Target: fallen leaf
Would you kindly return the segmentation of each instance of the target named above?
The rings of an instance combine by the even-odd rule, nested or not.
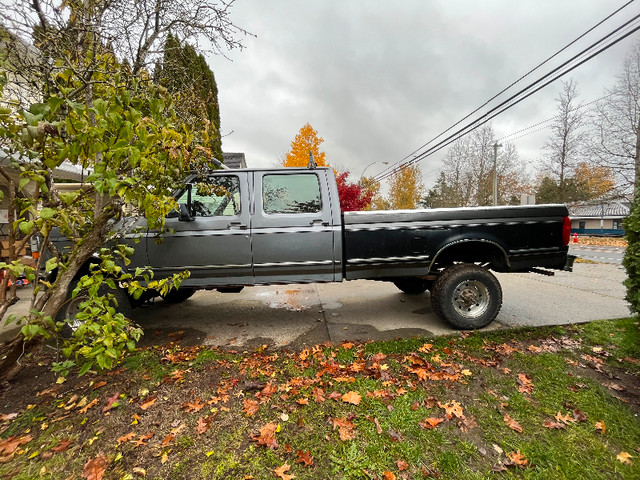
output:
[[[172,432],[167,435],[166,435],[161,444],[162,447],[166,447],[167,446],[172,442],[173,442],[175,438],[175,434]]]
[[[382,475],[383,480],[396,480],[396,478],[395,474],[387,470],[388,471],[383,472],[383,477]]]
[[[435,428],[441,423],[445,421],[445,419],[443,418],[439,418],[429,417],[419,422],[419,425],[423,428],[430,430],[431,430]]]
[[[343,417],[341,418],[333,419],[333,431],[337,428],[339,429],[340,440],[345,441],[354,439],[355,435],[355,424]]]
[[[556,422],[550,419],[548,419],[544,421],[543,425],[545,428],[554,429],[565,429],[566,427],[565,423]]]
[[[398,460],[396,463],[397,468],[398,466],[399,471],[403,471],[408,469],[409,467],[409,466],[406,462],[402,460]]]
[[[459,402],[455,401],[450,401],[449,403],[445,404],[438,402],[438,407],[445,409],[445,416],[449,419],[453,418],[454,416],[458,418],[464,418],[463,412],[463,408]]]
[[[374,426],[375,424],[377,434],[380,435],[381,435],[383,431],[380,424],[378,419],[376,418],[378,417],[374,417],[373,420]]]
[[[388,433],[390,438],[393,442],[399,442],[403,440],[403,438],[402,434],[398,431],[393,429],[389,429]]]
[[[246,415],[247,417],[252,416],[259,411],[259,405],[258,401],[252,399],[246,398],[243,403],[243,407]]]
[[[59,444],[52,448],[51,450],[55,452],[62,452],[66,451],[73,442],[73,440],[69,440],[68,438],[62,438]]]
[[[271,422],[263,426],[260,430],[260,434],[252,437],[252,440],[256,441],[259,445],[263,445],[270,449],[276,449],[278,446],[275,436],[276,432],[278,428],[278,425]]]
[[[100,480],[103,478],[104,474],[109,462],[108,458],[104,454],[99,454],[96,458],[87,461],[84,466],[82,476],[84,478],[87,480]]]
[[[78,411],[83,414],[87,412],[87,411],[98,403],[98,398],[95,398],[85,406]]]
[[[424,343],[418,350],[419,352],[424,353],[429,353],[432,351],[433,347],[433,345],[428,343]]]
[[[20,446],[24,445],[32,440],[32,436],[29,435],[25,437],[20,437],[12,436],[0,441],[0,455],[7,456],[12,455],[16,450]]]
[[[526,466],[528,464],[528,460],[525,456],[521,454],[519,449],[518,448],[517,452],[511,452],[507,453],[507,456],[512,463],[517,466],[522,467]]]
[[[622,451],[616,457],[616,459],[622,463],[630,465],[633,463],[630,459],[634,457],[633,456],[626,452]]]
[[[144,477],[146,477],[146,471],[144,468],[140,467],[134,467],[132,472],[139,476]]]
[[[140,408],[145,411],[153,405],[157,400],[157,398],[149,398],[141,404]]]
[[[600,431],[600,433],[604,435],[606,432],[606,425],[604,421],[599,421],[601,422],[596,422],[595,426],[596,430]]]
[[[523,429],[521,425],[516,421],[508,414],[504,414],[504,421],[507,426],[513,430],[519,433],[523,433]]]
[[[189,413],[196,412],[200,411],[206,404],[201,401],[201,399],[197,398],[196,398],[195,402],[191,403],[190,402],[186,402],[182,404],[181,408],[185,409],[185,411]]]
[[[562,422],[567,425],[571,423],[575,423],[576,421],[573,417],[568,414],[562,415],[560,411],[555,415],[555,419],[560,422]]]
[[[477,427],[478,425],[474,417],[466,417],[464,418],[458,419],[458,426],[463,433],[466,433],[473,428]]]
[[[93,386],[93,390],[96,390],[102,387],[107,385],[107,382],[105,381],[100,381]]]
[[[146,442],[155,435],[151,432],[147,434],[140,436],[138,440],[134,443],[134,448],[136,448],[140,446],[146,446],[147,444]]]
[[[587,421],[587,417],[586,414],[579,409],[578,410],[577,408],[573,410],[573,418],[578,422],[582,422]]]
[[[120,394],[121,393],[117,392],[111,397],[107,397],[107,403],[105,407],[103,407],[103,413],[105,413],[109,411],[117,406],[117,400]]]
[[[317,403],[322,403],[326,400],[324,390],[320,388],[316,387],[313,390],[314,401]]]
[[[135,432],[131,432],[127,434],[122,436],[117,439],[118,445],[129,441],[135,438],[136,438],[137,434]]]
[[[301,450],[297,450],[297,457],[296,462],[299,463],[303,463],[307,466],[312,466],[313,464],[313,456],[311,456],[310,451],[306,452],[305,452]]]
[[[525,374],[517,374],[517,382],[519,386],[518,389],[521,393],[528,394],[532,393],[534,387],[529,376]]]
[[[358,392],[354,391],[351,391],[341,396],[341,400],[346,403],[350,403],[355,405],[359,405],[361,401],[361,396]]]
[[[198,435],[204,434],[205,432],[209,430],[211,426],[209,417],[200,417],[198,420],[197,427],[196,431]]]
[[[285,472],[289,471],[291,467],[288,463],[289,462],[285,461],[285,464],[275,469],[274,470],[274,474],[275,473],[277,477],[283,480],[290,480],[296,478],[295,475],[286,474]]]

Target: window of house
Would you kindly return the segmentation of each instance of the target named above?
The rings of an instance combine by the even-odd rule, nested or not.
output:
[[[234,216],[239,215],[241,211],[240,190],[239,180],[237,176],[213,176],[201,182],[192,184],[190,214],[195,217]],[[178,203],[187,203],[188,196],[188,192],[186,189],[178,199]]]
[[[613,229],[617,230],[618,229],[620,228],[620,222],[615,220],[613,222]]]
[[[264,212],[267,214],[289,214],[312,213],[320,212],[322,208],[321,201],[320,187],[318,175],[312,174],[274,175],[265,175],[263,178],[263,200]]]
[[[584,230],[586,227],[586,222],[584,221],[580,221],[579,224],[579,229]]]

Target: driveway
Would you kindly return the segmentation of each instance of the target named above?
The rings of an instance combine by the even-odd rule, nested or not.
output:
[[[133,319],[145,330],[142,345],[163,343],[179,338],[187,342],[238,348],[252,348],[264,344],[295,347],[328,341],[338,343],[344,340],[385,340],[419,335],[428,337],[455,333],[433,313],[428,292],[418,296],[404,295],[392,284],[363,280],[336,284],[266,286],[246,288],[239,294],[200,291],[182,304],[170,305],[161,300],[134,311]],[[497,274],[503,289],[503,307],[496,321],[484,330],[490,330],[520,326],[555,325],[629,316],[622,283],[626,275],[622,266],[610,264],[579,264],[575,265],[574,272],[557,272],[553,278],[536,274]],[[9,311],[21,314],[28,311],[27,297],[31,290],[24,290],[20,292],[22,300]],[[0,333],[0,340],[12,333],[2,324],[5,334]]]

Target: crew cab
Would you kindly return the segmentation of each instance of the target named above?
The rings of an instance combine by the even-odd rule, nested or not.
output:
[[[516,206],[415,210],[341,212],[334,171],[330,168],[301,168],[218,170],[188,177],[175,195],[180,208],[166,217],[167,233],[147,230],[136,246],[128,269],[151,266],[157,279],[188,269],[191,275],[165,297],[166,301],[183,302],[199,289],[215,289],[232,293],[253,285],[348,281],[366,279],[392,282],[406,294],[420,294],[430,289],[432,307],[439,317],[456,328],[473,329],[485,326],[495,319],[502,305],[502,290],[493,272],[520,272],[571,269],[573,257],[567,255],[571,224],[565,205]]]

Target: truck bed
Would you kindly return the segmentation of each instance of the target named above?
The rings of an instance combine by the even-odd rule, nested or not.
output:
[[[464,252],[483,253],[493,269],[499,271],[527,271],[535,267],[564,268],[568,246],[562,246],[563,220],[568,214],[567,206],[561,205],[489,207],[357,212],[347,212],[343,213],[344,231],[344,275],[346,279],[397,277],[423,275],[437,268],[438,260],[444,260],[455,250],[457,255],[463,254],[460,260],[464,262]]]

